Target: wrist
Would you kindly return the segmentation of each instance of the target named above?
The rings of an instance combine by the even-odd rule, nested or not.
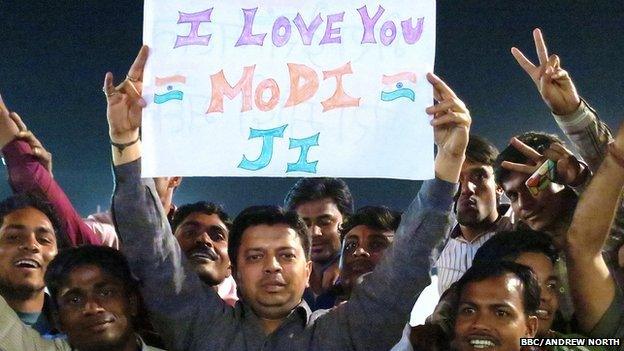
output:
[[[112,145],[113,144],[124,144],[132,142],[135,142],[139,137],[140,136],[139,129],[137,129],[130,132],[119,133],[115,133],[111,131],[109,133],[109,137]]]
[[[561,107],[552,107],[551,112],[556,115],[561,116],[565,116],[574,114],[580,108],[582,101],[579,97],[575,97],[577,98],[572,102],[571,103]]]

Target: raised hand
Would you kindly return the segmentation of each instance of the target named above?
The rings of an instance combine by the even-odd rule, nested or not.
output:
[[[581,100],[571,79],[567,71],[563,70],[560,66],[560,58],[556,55],[548,56],[548,51],[540,29],[534,29],[533,34],[539,65],[534,65],[517,47],[512,47],[511,52],[518,63],[533,80],[544,102],[548,105],[552,112],[558,115],[565,115],[573,113],[578,109]]]
[[[511,145],[528,158],[529,162],[523,164],[506,161],[502,162],[501,166],[508,170],[532,175],[547,158],[556,163],[556,177],[557,183],[565,185],[576,186],[581,184],[585,181],[588,174],[586,166],[582,163],[568,150],[562,145],[558,143],[553,143],[541,153],[514,137],[511,141]]]
[[[434,89],[434,98],[438,103],[427,108],[426,113],[434,116],[430,123],[434,128],[434,136],[435,142],[438,147],[438,154],[436,157],[436,172],[439,177],[441,171],[445,174],[440,178],[457,183],[462,163],[465,157],[465,152],[469,137],[469,131],[471,123],[471,117],[469,112],[465,105],[457,96],[449,86],[433,73],[429,73],[426,78],[432,85]]]
[[[142,108],[146,105],[145,101],[141,98],[142,86],[143,72],[148,56],[148,46],[142,46],[124,81],[116,87],[113,84],[113,75],[109,72],[106,73],[104,83],[103,90],[107,98],[107,117],[109,125],[109,135],[113,143],[123,144],[135,141],[139,136],[139,129],[141,125]]]
[[[44,168],[52,175],[52,154],[45,149],[45,148],[35,135],[29,130],[19,115],[15,112],[11,112],[9,116],[13,121],[19,130],[19,131],[16,135],[17,138],[27,142],[30,146],[33,154],[39,161]]]

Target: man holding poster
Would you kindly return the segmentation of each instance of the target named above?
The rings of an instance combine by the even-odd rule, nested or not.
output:
[[[434,117],[430,123],[433,127],[438,151],[435,161],[435,179],[425,181],[416,198],[403,215],[393,245],[373,272],[356,288],[348,302],[328,312],[312,314],[301,298],[310,273],[310,242],[304,224],[294,212],[287,212],[268,206],[246,209],[235,221],[228,248],[232,258],[232,268],[242,298],[234,308],[227,306],[212,289],[207,289],[192,271],[171,231],[151,179],[140,179],[142,156],[139,132],[145,100],[139,96],[142,91],[143,71],[149,50],[144,45],[123,83],[115,88],[111,72],[106,74],[104,89],[107,99],[107,114],[116,184],[113,200],[113,213],[119,234],[124,240],[124,249],[133,271],[143,282],[142,291],[155,325],[171,350],[388,350],[397,341],[417,296],[429,283],[429,254],[433,246],[449,228],[451,208],[466,148],[471,118],[464,104],[445,83],[433,74],[427,75],[439,103],[425,110]],[[271,213],[273,217],[260,216],[250,219],[249,214]]]

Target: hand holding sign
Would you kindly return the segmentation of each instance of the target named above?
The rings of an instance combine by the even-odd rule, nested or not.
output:
[[[580,104],[580,98],[572,81],[567,71],[563,70],[560,66],[560,58],[556,55],[548,56],[548,51],[546,46],[540,28],[533,31],[534,40],[539,61],[539,65],[535,66],[518,48],[512,47],[511,52],[518,63],[532,79],[536,85],[545,103],[548,105],[552,112],[558,115],[565,115],[570,114],[577,110]]]
[[[111,72],[106,72],[103,90],[107,98],[107,116],[109,124],[109,135],[113,143],[123,144],[131,142],[138,139],[139,135],[139,129],[141,125],[142,108],[145,107],[145,102],[141,97],[142,87],[143,71],[148,55],[148,46],[143,46],[140,50],[125,79],[118,87],[113,86],[113,76]]]

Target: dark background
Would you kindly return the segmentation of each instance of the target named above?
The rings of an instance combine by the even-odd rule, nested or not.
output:
[[[104,96],[100,91],[105,71],[112,71],[117,77],[123,77],[141,45],[142,29],[142,1],[34,1],[0,0],[0,91],[10,109],[19,112],[27,124],[54,155],[54,174],[81,214],[86,215],[109,205],[112,185]],[[624,68],[624,39],[624,1],[438,1],[436,72],[447,81],[470,108],[473,119],[473,131],[488,138],[501,148],[513,134],[533,129],[559,133],[557,128],[530,79],[516,63],[509,51],[515,45],[536,61],[531,31],[537,26],[543,29],[550,52],[560,54],[563,67],[570,72],[580,92],[598,111],[600,116],[614,129],[621,120]],[[222,203],[232,215],[251,204],[279,204],[295,179],[261,178],[186,178],[176,195],[175,202],[179,204],[204,199]],[[355,198],[357,207],[370,204],[385,204],[397,209],[404,208],[418,189],[420,182],[376,179],[347,179]],[[6,182],[0,182],[0,199],[11,194]],[[6,179],[6,169],[0,168],[0,177]]]

